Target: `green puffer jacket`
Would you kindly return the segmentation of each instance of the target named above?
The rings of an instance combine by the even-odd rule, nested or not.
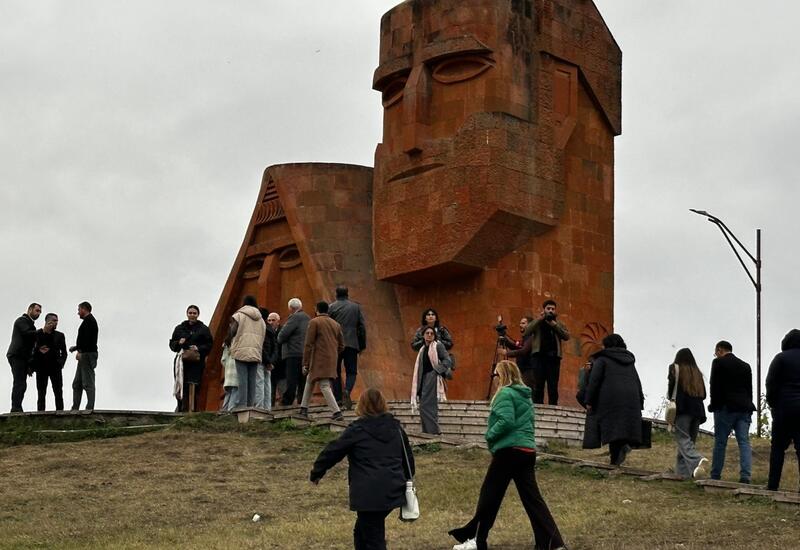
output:
[[[485,437],[492,455],[502,448],[519,447],[535,449],[534,412],[530,388],[521,384],[513,384],[499,389],[492,403]]]

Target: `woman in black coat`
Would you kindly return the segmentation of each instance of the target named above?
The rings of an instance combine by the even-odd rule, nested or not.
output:
[[[213,339],[209,328],[199,318],[199,308],[194,305],[189,305],[186,312],[187,320],[176,326],[169,343],[170,349],[174,352],[183,352],[183,399],[178,401],[178,412],[189,412],[189,395],[193,388],[195,395],[199,395],[199,387],[201,383],[206,358],[213,345]],[[193,360],[186,357],[199,354],[199,359]],[[188,349],[197,352],[197,354],[187,353]]]
[[[601,444],[609,444],[611,464],[619,466],[623,463],[632,446],[641,443],[642,418],[641,413],[644,403],[644,397],[639,377],[635,367],[635,357],[627,348],[621,336],[617,334],[610,334],[603,339],[604,349],[594,354],[586,394],[587,412],[595,415],[600,431]]]
[[[354,549],[359,550],[385,550],[385,518],[393,510],[402,506],[405,502],[406,483],[415,473],[414,459],[408,439],[399,422],[389,413],[385,399],[379,390],[370,388],[361,395],[355,412],[360,418],[348,426],[337,439],[329,443],[320,454],[314,464],[310,476],[311,483],[318,484],[326,472],[346,456],[349,462],[348,475],[350,509],[358,514],[354,527]]]
[[[442,343],[448,352],[453,346],[453,342],[452,337],[447,328],[440,323],[438,313],[432,308],[428,308],[422,314],[420,326],[417,330],[411,343],[411,346],[414,351],[419,351],[425,344],[423,336],[424,330],[429,327],[433,327],[436,334],[436,340]]]

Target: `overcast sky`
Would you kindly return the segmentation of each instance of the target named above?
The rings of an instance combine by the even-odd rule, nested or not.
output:
[[[200,305],[202,319],[208,322],[242,239],[266,165],[310,160],[372,165],[375,145],[380,139],[382,110],[379,94],[371,90],[372,73],[377,63],[380,16],[398,0],[294,0],[290,2],[120,1],[0,1],[0,296],[0,319],[8,328],[32,300],[61,315],[60,328],[73,343],[78,324],[76,303],[91,300],[101,329],[96,408],[172,410],[170,353],[166,342],[190,302]],[[755,366],[754,289],[716,228],[687,209],[705,209],[724,219],[745,244],[754,248],[756,226],[763,228],[763,375],[785,332],[799,324],[800,260],[795,252],[799,169],[795,150],[800,142],[800,80],[795,27],[800,5],[785,2],[596,0],[623,53],[623,133],[616,142],[616,327],[637,356],[650,411],[665,392],[666,367],[679,347],[690,346],[707,376],[715,341],[730,339],[737,354]],[[11,369],[0,377],[0,411],[10,409]],[[70,405],[74,359],[65,368],[65,402]],[[31,379],[23,408],[35,409],[36,391]]]

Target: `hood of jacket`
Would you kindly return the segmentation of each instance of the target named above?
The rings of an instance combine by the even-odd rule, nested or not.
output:
[[[615,362],[622,365],[633,365],[635,362],[635,357],[629,350],[622,348],[615,348],[606,348],[598,352],[594,356],[595,358],[600,357],[606,357]]]
[[[257,307],[246,305],[239,308],[238,312],[242,313],[254,321],[261,319],[262,317],[261,313]]]
[[[532,393],[531,388],[526,385],[519,383],[521,384],[513,384],[509,386],[505,386],[506,391],[513,391],[516,395],[516,397],[524,399],[531,399]]]
[[[187,330],[192,328],[193,327],[201,327],[205,326],[203,322],[199,320],[197,320],[193,326],[188,320],[184,320],[180,325],[182,327],[187,329]]]
[[[786,335],[782,341],[781,346],[781,351],[786,351],[792,349],[800,349],[800,330],[796,329],[791,329]]]
[[[383,443],[387,443],[394,438],[400,437],[398,429],[399,423],[392,414],[387,412],[377,416],[371,416],[363,417],[356,421],[359,427],[369,434],[372,437]]]

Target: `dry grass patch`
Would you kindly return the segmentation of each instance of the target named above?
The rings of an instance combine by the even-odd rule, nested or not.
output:
[[[317,488],[307,482],[311,464],[328,435],[255,426],[242,429],[232,423],[216,420],[195,426],[203,431],[172,430],[113,439],[0,448],[0,502],[0,548],[196,548],[351,549],[353,514],[347,510],[346,463],[334,468]],[[643,483],[627,478],[611,478],[553,463],[541,463],[537,474],[543,493],[572,549],[649,548],[796,548],[799,522],[798,508],[785,508],[761,500],[739,501],[725,495],[707,495],[690,483]],[[422,518],[414,524],[401,524],[393,513],[387,520],[387,543],[391,549],[441,549],[453,546],[445,531],[466,521],[471,516],[490,455],[482,450],[443,450],[417,453]],[[530,527],[512,485],[490,539],[493,548],[531,548]],[[632,454],[632,465],[668,465],[673,452],[658,442],[654,450]],[[258,523],[250,521],[255,512],[264,518]]]

